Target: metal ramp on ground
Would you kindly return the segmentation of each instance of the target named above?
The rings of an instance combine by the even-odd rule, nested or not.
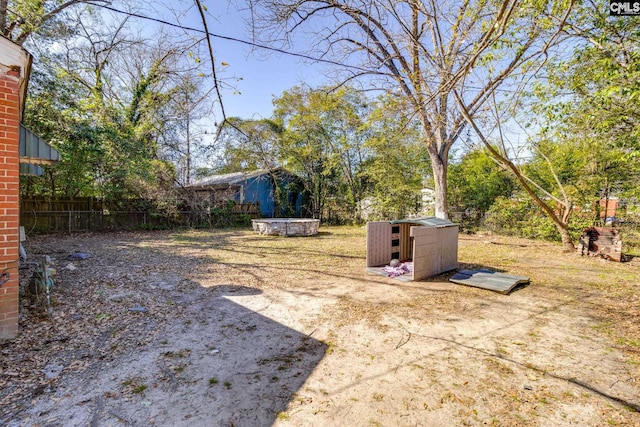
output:
[[[530,281],[529,277],[506,274],[485,269],[477,270],[461,270],[451,277],[450,281],[457,284],[471,286],[498,292],[503,294],[507,294],[513,290],[516,286],[523,284],[528,284]]]

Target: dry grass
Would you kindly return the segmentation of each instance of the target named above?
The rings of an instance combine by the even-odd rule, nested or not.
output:
[[[365,274],[365,230],[361,227],[323,227],[320,234],[313,238],[290,238],[258,236],[249,231],[232,230],[223,232],[191,231],[170,234],[167,240],[140,243],[156,251],[176,251],[202,261],[204,267],[191,277],[200,283],[218,285],[226,283],[230,276],[243,285],[265,289],[294,289],[302,283],[313,283],[327,291],[342,280],[355,280],[355,291],[380,284],[386,285],[386,279]],[[612,346],[627,352],[632,363],[640,363],[640,299],[636,297],[640,284],[640,258],[633,258],[630,262],[620,263],[562,253],[560,246],[552,243],[505,237],[503,236],[460,236],[459,257],[461,268],[487,268],[530,277],[533,284],[530,291],[569,306],[588,311],[594,320],[593,328],[611,335]],[[460,287],[448,292],[435,295],[417,296],[394,304],[393,311],[405,311],[407,315],[422,316],[440,312],[463,313],[474,309],[479,303],[477,297],[493,299],[500,297],[482,290]],[[355,293],[339,296],[337,308],[344,314],[338,318],[343,325],[358,319],[366,319],[376,324],[384,314],[385,300],[368,295],[364,300]],[[429,281],[447,280],[447,274]],[[408,283],[406,287],[420,287]]]
[[[199,262],[201,266],[191,277],[194,281],[211,286],[228,283],[230,278],[244,286],[266,289],[294,289],[302,283],[312,283],[328,292],[342,280],[355,280],[355,291],[379,284],[386,284],[386,279],[365,274],[365,230],[361,227],[323,227],[319,235],[313,238],[290,238],[258,236],[249,231],[188,231],[171,234],[139,243],[139,247],[158,252],[177,252]],[[611,338],[612,347],[624,351],[629,357],[630,363],[640,363],[640,300],[637,295],[640,284],[640,258],[632,258],[630,262],[620,263],[562,253],[560,246],[552,243],[505,237],[504,236],[460,236],[459,253],[461,268],[487,268],[530,277],[534,285],[530,291],[568,306],[587,311],[594,321],[592,329],[607,333]],[[394,303],[393,310],[411,316],[428,316],[436,313],[464,313],[476,308],[480,296],[491,299],[497,296],[482,290],[461,287],[449,292],[413,298]],[[345,294],[338,297],[339,326],[364,318],[374,324],[379,322],[385,311],[385,299],[368,296],[364,301],[355,294]],[[446,279],[446,275],[430,281]]]
[[[612,262],[597,258],[583,257],[573,253],[567,254],[562,253],[559,246],[551,243],[495,236],[461,236],[459,258],[462,263],[488,267],[530,277],[533,284],[531,291],[576,309],[587,311],[593,320],[592,328],[608,333],[611,338],[612,346],[626,352],[631,363],[640,363],[640,300],[637,296],[640,283],[640,258],[635,257],[624,263]]]
[[[185,315],[191,300],[230,295],[265,303],[259,313],[325,345],[324,355],[302,389],[291,391],[289,408],[278,407],[272,421],[284,425],[305,425],[314,416],[315,425],[342,425],[348,421],[381,425],[640,425],[640,403],[627,395],[640,389],[640,300],[637,296],[640,274],[640,258],[621,264],[563,253],[560,245],[494,236],[459,236],[459,258],[462,268],[483,267],[531,277],[531,285],[508,296],[448,283],[449,273],[423,282],[402,282],[365,273],[365,230],[361,227],[322,227],[319,236],[304,238],[266,237],[247,230],[188,231],[37,237],[27,241],[30,254],[53,254],[58,260],[60,286],[54,289],[55,317],[45,320],[34,307],[21,306],[21,339],[1,347],[5,363],[0,366],[6,402],[4,419],[24,412],[45,389],[39,373],[48,360],[62,360],[65,366],[76,367],[75,375],[103,369],[103,359],[115,361],[134,346],[157,346],[175,388],[193,372],[188,362],[195,357],[189,348],[178,347],[172,354],[167,349],[178,337],[154,340],[168,324],[181,324],[186,331],[206,322],[208,330],[219,327],[224,334],[255,333],[231,318],[218,325],[211,318]],[[245,399],[242,386],[222,371],[199,380],[208,391],[224,381],[226,395]],[[65,256],[75,250],[94,254],[75,271],[63,270]],[[132,323],[126,306],[114,295],[149,308],[149,314]],[[290,359],[270,358],[261,368],[273,367],[281,382],[289,369]],[[166,298],[154,289],[173,278],[179,279]],[[65,339],[58,347],[40,345],[46,332],[50,341]],[[24,355],[29,355],[31,368],[14,369]],[[304,344],[292,350],[302,360],[306,354]],[[582,406],[593,412],[580,413]],[[81,320],[69,321],[77,313]],[[183,298],[182,306],[172,300]]]

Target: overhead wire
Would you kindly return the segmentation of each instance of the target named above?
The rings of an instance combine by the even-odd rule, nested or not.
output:
[[[212,33],[202,29],[183,25],[134,12],[130,12],[116,8],[112,6],[88,2],[87,4],[121,14],[158,23],[183,30],[202,34],[219,39],[238,43],[264,50],[270,51],[319,63],[323,63],[338,66],[344,68],[355,70],[369,74],[383,74],[378,70],[370,69],[354,65],[347,64],[329,59],[320,58],[305,54],[291,51],[230,36]],[[495,91],[505,93],[520,93],[516,90],[496,88]],[[469,85],[466,88],[474,90],[483,90],[483,88]]]
[[[256,48],[262,49],[317,62],[340,66],[370,73],[378,73],[374,70],[368,69],[362,67],[346,64],[340,62],[312,56],[266,45],[238,38],[212,33],[199,28],[191,27],[148,16],[133,12],[129,12],[110,6],[88,2],[88,4],[122,14],[137,18],[148,20],[187,31],[195,32],[207,35],[211,37],[243,44]]]

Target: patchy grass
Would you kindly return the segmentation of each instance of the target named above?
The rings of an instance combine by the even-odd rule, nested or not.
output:
[[[365,227],[321,227],[319,235],[312,237],[259,236],[248,230],[203,231],[199,230],[171,233],[166,240],[140,243],[152,250],[179,250],[181,256],[187,255],[203,261],[203,265],[192,278],[205,286],[223,285],[231,275],[236,282],[252,288],[269,289],[293,289],[301,281],[322,283],[323,289],[330,290],[340,280],[363,276],[366,262]],[[640,258],[632,258],[630,262],[618,263],[571,254],[564,254],[559,244],[491,235],[460,235],[459,246],[460,268],[486,268],[529,277],[538,291],[562,304],[588,310],[594,321],[593,326],[611,337],[613,346],[626,352],[634,363],[640,362],[640,355],[637,344],[640,333],[640,299],[637,294]],[[417,298],[394,306],[393,311],[402,310],[409,316],[432,315],[442,312],[468,311],[478,308],[479,303],[468,298],[479,296],[494,298],[494,294],[473,288],[459,287],[451,292]],[[356,321],[364,320],[381,328],[381,320],[389,309],[384,300],[364,300],[356,295],[341,295],[338,299],[338,307],[342,316],[334,317],[338,326],[344,326]],[[367,276],[367,287],[378,281],[374,276]],[[336,342],[330,341],[327,353],[334,352]],[[447,280],[447,273],[436,280]],[[530,337],[535,338],[536,331],[530,331]]]
[[[3,356],[0,398],[4,398],[6,419],[30,405],[47,362],[65,356],[65,363],[81,372],[100,354],[108,355],[109,364],[136,346],[157,346],[159,361],[180,376],[179,388],[201,384],[224,393],[215,393],[233,411],[235,396],[253,398],[245,384],[251,383],[260,401],[288,401],[292,410],[274,406],[274,423],[302,425],[314,416],[318,425],[329,425],[339,419],[346,424],[397,425],[441,425],[443,419],[452,425],[640,425],[637,399],[632,395],[640,381],[640,300],[637,296],[640,258],[622,264],[562,253],[562,247],[550,243],[488,235],[461,235],[459,241],[460,268],[487,268],[530,277],[532,284],[507,296],[447,282],[451,272],[422,282],[402,282],[365,273],[365,230],[361,227],[321,227],[319,236],[300,238],[258,236],[248,229],[108,234],[91,236],[46,236],[26,242],[32,247],[63,255],[79,247],[95,255],[74,272],[60,270],[60,286],[53,290],[58,318],[54,329],[42,320],[21,314],[23,333],[14,345],[1,347]],[[277,348],[256,357],[246,369],[209,371],[195,368],[195,360],[234,354],[233,336],[259,340],[264,328],[230,315],[201,317],[185,310],[196,298],[217,301],[227,297],[252,317],[259,316],[289,328],[281,338],[290,348]],[[191,337],[204,321],[212,331],[218,331],[225,340],[195,341],[192,349],[175,335],[150,334],[168,324],[180,324],[185,337]],[[162,390],[152,378],[132,378],[116,386],[123,395],[145,394],[163,399]],[[114,297],[132,292],[149,310],[148,315],[131,317],[129,305]],[[316,341],[323,346],[322,360],[308,361],[317,348]],[[216,412],[221,401],[209,401],[211,413]],[[292,329],[307,337],[296,343]],[[31,343],[49,340],[35,352]],[[22,363],[25,354],[31,358],[29,364]]]
[[[148,389],[148,385],[142,382],[142,378],[130,378],[122,382],[123,389],[124,393],[139,394],[145,393],[143,392]]]
[[[460,236],[459,257],[463,267],[486,267],[518,275],[529,276],[533,285],[548,297],[556,299],[560,303],[588,311],[594,321],[593,328],[605,333],[611,337],[613,346],[624,351],[635,363],[640,362],[640,353],[637,345],[640,334],[640,300],[637,296],[640,270],[640,259],[634,258],[622,264],[589,257],[583,257],[573,253],[563,255],[558,246],[551,243],[498,236]],[[518,259],[517,263],[505,263],[504,259]],[[535,331],[529,334],[534,337]]]

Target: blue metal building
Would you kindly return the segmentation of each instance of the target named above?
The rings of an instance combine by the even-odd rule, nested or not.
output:
[[[303,209],[303,196],[300,178],[281,168],[273,170],[259,170],[248,172],[239,172],[212,176],[196,181],[185,189],[195,192],[200,199],[208,198],[213,203],[232,199],[235,203],[259,205],[262,217],[275,217],[290,216],[301,217]]]

